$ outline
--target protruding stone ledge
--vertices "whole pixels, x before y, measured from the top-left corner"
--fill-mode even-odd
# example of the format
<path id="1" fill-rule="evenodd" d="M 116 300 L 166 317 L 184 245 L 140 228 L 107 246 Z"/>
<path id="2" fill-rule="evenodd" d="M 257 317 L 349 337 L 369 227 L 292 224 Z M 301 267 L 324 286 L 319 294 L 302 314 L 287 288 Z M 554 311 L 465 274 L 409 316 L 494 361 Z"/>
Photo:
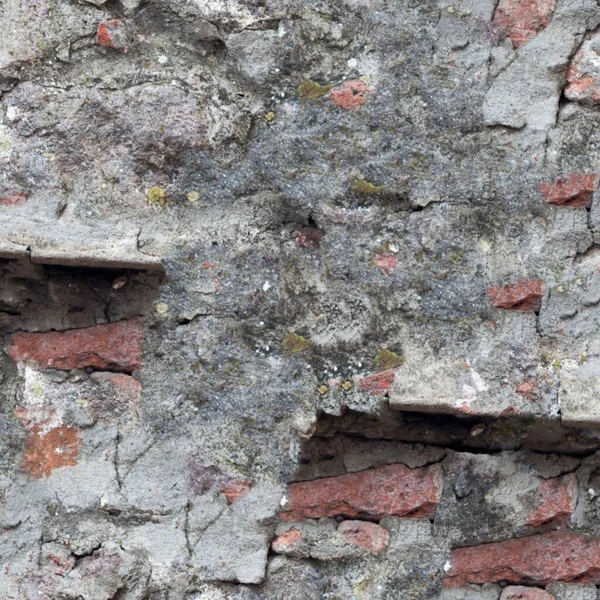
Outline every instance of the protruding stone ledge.
<path id="1" fill-rule="evenodd" d="M 31 261 L 36 264 L 102 268 L 112 268 L 146 270 L 164 270 L 159 258 L 143 254 L 136 250 L 129 252 L 125 249 L 113 246 L 105 248 L 67 248 L 63 249 L 54 247 L 45 248 L 41 247 L 32 247 L 30 253 Z"/>
<path id="2" fill-rule="evenodd" d="M 24 259 L 29 258 L 30 254 L 28 248 L 25 246 L 20 245 L 4 239 L 0 238 L 0 258 L 13 260 L 16 259 Z"/>
<path id="3" fill-rule="evenodd" d="M 138 229 L 121 232 L 105 228 L 99 229 L 82 226 L 50 224 L 32 221 L 26 229 L 22 224 L 12 225 L 8 222 L 0 222 L 0 258 L 9 259 L 27 259 L 36 264 L 65 266 L 72 267 L 108 268 L 164 271 L 160 257 L 140 252 L 138 245 Z"/>

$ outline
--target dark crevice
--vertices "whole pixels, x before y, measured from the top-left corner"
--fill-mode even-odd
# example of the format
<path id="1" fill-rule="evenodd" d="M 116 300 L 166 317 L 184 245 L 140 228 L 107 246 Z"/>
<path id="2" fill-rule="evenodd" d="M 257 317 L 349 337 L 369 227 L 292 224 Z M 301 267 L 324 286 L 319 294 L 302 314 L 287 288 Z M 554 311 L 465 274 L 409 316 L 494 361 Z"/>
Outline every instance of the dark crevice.
<path id="1" fill-rule="evenodd" d="M 559 419 L 478 416 L 463 416 L 417 412 L 390 411 L 384 404 L 379 415 L 366 414 L 351 410 L 346 411 L 342 416 L 319 415 L 313 436 L 303 444 L 305 449 L 312 443 L 328 443 L 338 436 L 361 441 L 387 441 L 408 444 L 420 444 L 474 454 L 498 454 L 506 450 L 515 451 L 522 450 L 582 458 L 593 455 L 600 447 L 600 439 L 589 437 L 595 430 L 600 436 L 600 428 L 582 430 L 563 426 Z"/>
<path id="2" fill-rule="evenodd" d="M 89 556 L 93 556 L 97 550 L 98 551 L 102 546 L 101 542 L 94 546 L 88 551 L 80 553 L 76 553 L 72 550 L 71 553 L 76 559 L 75 567 L 76 566 L 77 566 L 82 559 Z"/>
<path id="3" fill-rule="evenodd" d="M 27 261 L 0 260 L 0 328 L 4 334 L 18 331 L 33 332 L 65 331 L 86 328 L 147 315 L 151 311 L 162 280 L 162 274 L 142 270 L 115 268 L 67 267 L 31 264 Z"/>

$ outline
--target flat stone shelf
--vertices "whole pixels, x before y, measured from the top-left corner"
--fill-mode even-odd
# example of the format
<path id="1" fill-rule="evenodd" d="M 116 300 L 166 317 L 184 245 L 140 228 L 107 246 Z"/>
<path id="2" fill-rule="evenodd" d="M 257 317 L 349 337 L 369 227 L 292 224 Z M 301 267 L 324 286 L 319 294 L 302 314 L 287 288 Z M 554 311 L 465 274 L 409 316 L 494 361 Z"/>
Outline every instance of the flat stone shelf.
<path id="1" fill-rule="evenodd" d="M 41 222 L 37 228 L 33 222 L 27 230 L 8 227 L 9 223 L 0 223 L 0 258 L 9 259 L 27 259 L 36 264 L 101 268 L 115 268 L 160 271 L 164 270 L 160 257 L 141 252 L 138 247 L 137 231 L 118 232 L 94 229 L 84 226 L 72 227 L 55 224 L 49 227 Z"/>

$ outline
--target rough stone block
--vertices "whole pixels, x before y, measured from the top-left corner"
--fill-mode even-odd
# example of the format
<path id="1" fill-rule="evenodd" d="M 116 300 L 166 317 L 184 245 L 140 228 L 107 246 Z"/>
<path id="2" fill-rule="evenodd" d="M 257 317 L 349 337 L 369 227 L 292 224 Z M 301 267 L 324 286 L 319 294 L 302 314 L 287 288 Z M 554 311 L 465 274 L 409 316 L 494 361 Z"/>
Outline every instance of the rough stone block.
<path id="1" fill-rule="evenodd" d="M 260 485 L 252 489 L 242 500 L 222 510 L 219 516 L 202 531 L 191 530 L 193 535 L 199 534 L 199 538 L 193 549 L 193 556 L 191 562 L 201 580 L 211 580 L 234 581 L 242 583 L 259 583 L 264 580 L 267 564 L 267 557 L 273 524 L 281 495 L 281 489 L 276 486 Z"/>
<path id="2" fill-rule="evenodd" d="M 559 400 L 561 408 L 561 419 L 564 425 L 572 427 L 594 427 L 600 423 L 600 386 L 597 373 L 600 366 L 597 360 L 593 359 L 581 365 L 577 361 L 568 360 L 562 361 L 559 376 L 560 380 L 559 395 Z"/>
<path id="3" fill-rule="evenodd" d="M 442 589 L 439 600 L 498 600 L 500 596 L 501 590 L 499 586 L 491 584 L 487 584 L 482 586 L 475 585 L 471 585 L 459 588 L 450 588 L 446 587 Z"/>
<path id="4" fill-rule="evenodd" d="M 595 585 L 557 582 L 549 584 L 546 588 L 547 592 L 551 593 L 556 600 L 598 600 L 598 590 Z"/>
<path id="5" fill-rule="evenodd" d="M 551 594 L 539 588 L 519 586 L 508 586 L 502 590 L 500 600 L 555 600 Z"/>

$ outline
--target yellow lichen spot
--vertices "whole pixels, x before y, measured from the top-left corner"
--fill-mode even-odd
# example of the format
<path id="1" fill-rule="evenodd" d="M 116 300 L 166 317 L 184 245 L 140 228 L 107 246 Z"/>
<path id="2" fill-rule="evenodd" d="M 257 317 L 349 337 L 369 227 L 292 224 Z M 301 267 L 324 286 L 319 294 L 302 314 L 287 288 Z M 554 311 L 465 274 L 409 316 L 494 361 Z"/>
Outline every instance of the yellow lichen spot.
<path id="1" fill-rule="evenodd" d="M 86 399 L 84 398 L 80 398 L 76 400 L 76 402 L 77 404 L 83 407 L 87 406 L 89 403 L 90 402 Z"/>
<path id="2" fill-rule="evenodd" d="M 37 398 L 41 398 L 43 396 L 43 392 L 42 387 L 38 384 L 37 384 L 32 387 L 31 392 L 33 396 Z"/>
<path id="3" fill-rule="evenodd" d="M 299 85 L 297 91 L 299 97 L 305 101 L 309 101 L 317 99 L 325 95 L 334 87 L 330 85 L 322 85 L 309 79 L 303 79 Z"/>
<path id="4" fill-rule="evenodd" d="M 311 342 L 302 336 L 292 333 L 288 333 L 283 340 L 282 346 L 284 351 L 289 354 L 296 354 L 305 351 L 310 348 Z"/>
<path id="5" fill-rule="evenodd" d="M 190 203 L 194 203 L 198 201 L 200 197 L 199 193 L 196 191 L 191 191 L 186 194 L 187 199 Z"/>
<path id="6" fill-rule="evenodd" d="M 6 137 L 0 137 L 0 155 L 9 156 L 10 156 L 12 151 L 11 140 Z"/>
<path id="7" fill-rule="evenodd" d="M 365 577 L 360 581 L 353 585 L 353 591 L 356 597 L 360 599 L 366 598 L 366 594 L 370 581 L 370 577 Z"/>
<path id="8" fill-rule="evenodd" d="M 317 390 L 320 395 L 326 395 L 329 390 L 329 388 L 325 385 L 321 385 Z"/>
<path id="9" fill-rule="evenodd" d="M 480 240 L 480 246 L 482 250 L 484 253 L 488 253 L 490 251 L 491 247 L 488 241 L 484 239 Z"/>
<path id="10" fill-rule="evenodd" d="M 342 389 L 347 392 L 348 391 L 351 389 L 352 389 L 353 385 L 351 381 L 346 381 L 341 384 Z"/>
<path id="11" fill-rule="evenodd" d="M 164 315 L 169 311 L 169 307 L 167 303 L 163 302 L 160 302 L 155 305 L 155 311 L 160 315 Z"/>
<path id="12" fill-rule="evenodd" d="M 352 189 L 357 192 L 362 194 L 375 195 L 379 195 L 385 192 L 385 186 L 377 186 L 372 183 L 366 181 L 361 179 L 356 179 L 352 184 Z"/>
<path id="13" fill-rule="evenodd" d="M 161 206 L 166 206 L 167 203 L 165 190 L 160 187 L 156 186 L 149 189 L 147 196 L 148 200 L 153 204 Z"/>
<path id="14" fill-rule="evenodd" d="M 396 368 L 403 365 L 405 361 L 404 357 L 400 356 L 393 352 L 387 349 L 381 348 L 377 353 L 375 359 L 375 364 L 377 369 L 382 371 Z"/>
<path id="15" fill-rule="evenodd" d="M 264 115 L 265 120 L 270 123 L 274 121 L 276 117 L 276 115 L 274 112 L 270 111 Z"/>

